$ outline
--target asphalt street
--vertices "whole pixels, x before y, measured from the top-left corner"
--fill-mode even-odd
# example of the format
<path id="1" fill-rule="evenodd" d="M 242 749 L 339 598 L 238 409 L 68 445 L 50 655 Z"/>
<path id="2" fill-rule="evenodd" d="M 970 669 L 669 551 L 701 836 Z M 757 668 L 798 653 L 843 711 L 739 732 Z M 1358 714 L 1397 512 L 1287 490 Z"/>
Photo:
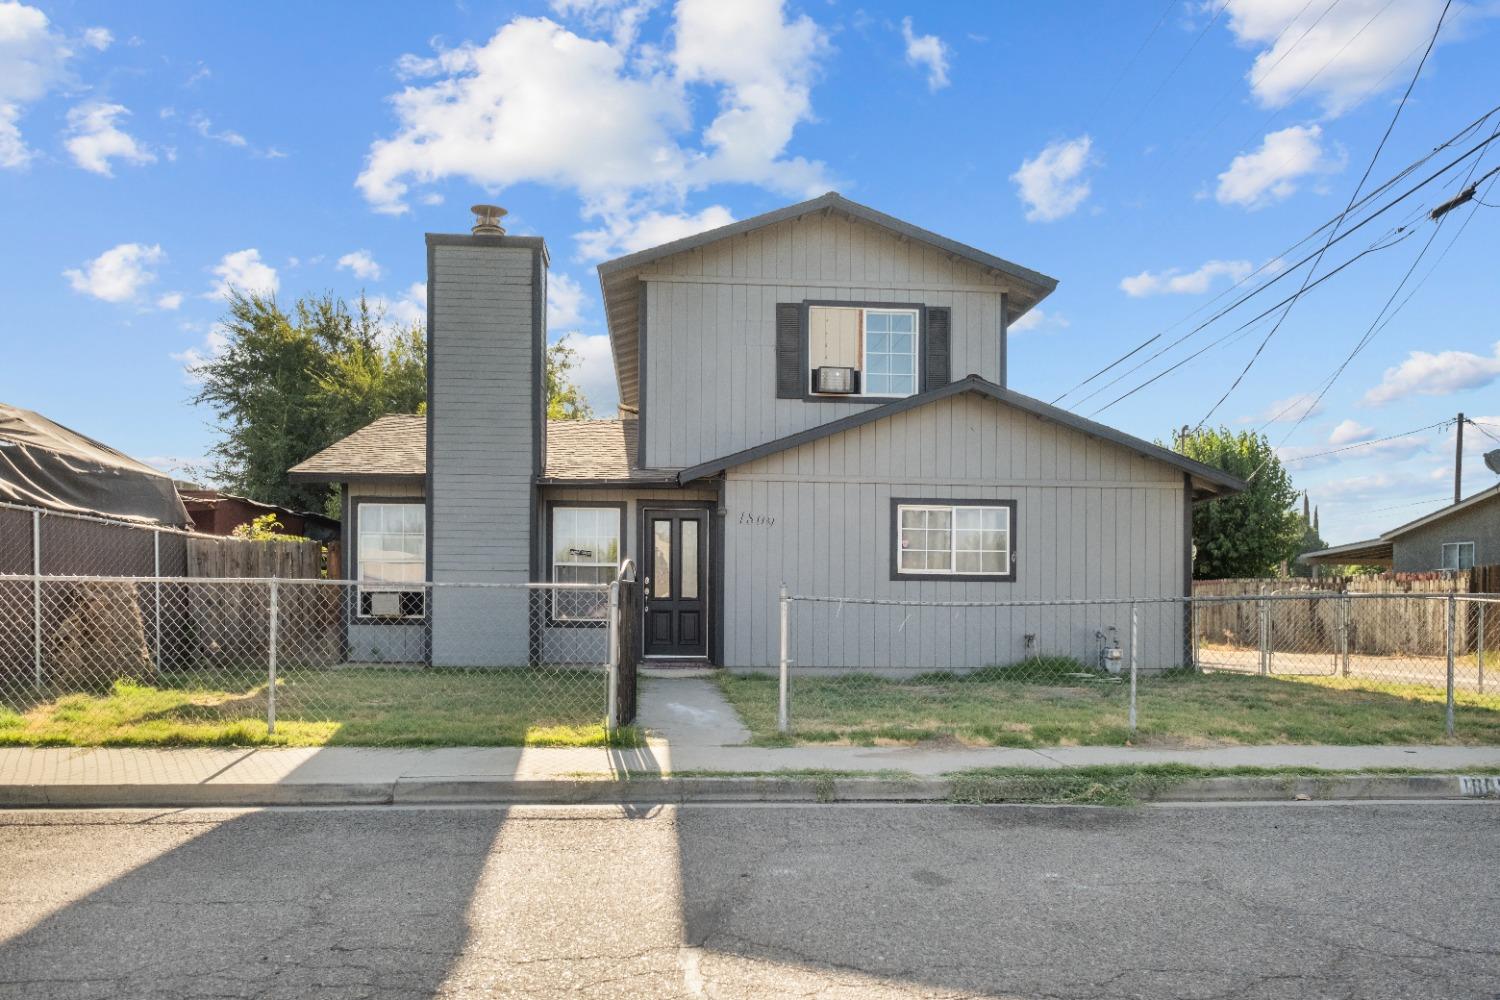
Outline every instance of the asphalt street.
<path id="1" fill-rule="evenodd" d="M 1500 806 L 1493 804 L 1296 805 L 1103 809 L 1022 807 L 762 806 L 23 812 L 0 813 L 0 998 L 49 998 L 770 997 L 1058 997 L 1077 998 L 1500 997 L 1500 902 L 1493 860 L 1500 855 Z"/>

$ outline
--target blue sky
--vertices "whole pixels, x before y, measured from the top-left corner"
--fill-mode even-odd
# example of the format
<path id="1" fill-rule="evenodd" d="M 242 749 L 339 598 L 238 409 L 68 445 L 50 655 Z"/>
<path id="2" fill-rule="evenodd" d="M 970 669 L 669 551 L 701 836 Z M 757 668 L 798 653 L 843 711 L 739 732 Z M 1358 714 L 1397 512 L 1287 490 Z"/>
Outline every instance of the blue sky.
<path id="1" fill-rule="evenodd" d="M 166 467 L 201 460 L 213 439 L 210 415 L 192 406 L 187 363 L 212 351 L 224 284 L 274 289 L 285 303 L 304 293 L 372 294 L 397 317 L 420 316 L 424 231 L 464 231 L 471 202 L 494 199 L 511 209 L 510 231 L 545 235 L 553 254 L 551 331 L 572 334 L 586 359 L 585 388 L 605 416 L 615 402 L 593 267 L 601 259 L 831 190 L 1060 278 L 1059 290 L 1012 336 L 1012 387 L 1049 400 L 1155 333 L 1168 336 L 1063 403 L 1087 415 L 1282 297 L 1269 291 L 1091 399 L 1086 396 L 1232 299 L 1214 297 L 1250 274 L 1236 295 L 1276 272 L 1278 258 L 1348 202 L 1438 19 L 1442 0 L 1227 0 L 1129 3 L 963 4 L 589 0 L 449 4 L 140 4 L 0 2 L 0 210 L 8 251 L 0 275 L 0 396 Z M 1367 256 L 1301 300 L 1213 421 L 1267 430 L 1321 510 L 1325 538 L 1346 542 L 1412 518 L 1451 492 L 1452 426 L 1405 434 L 1465 411 L 1500 438 L 1500 334 L 1495 325 L 1498 210 L 1470 204 L 1450 215 L 1397 302 L 1417 291 L 1307 414 L 1309 397 L 1366 331 L 1433 231 L 1424 209 L 1458 191 L 1473 159 L 1329 251 L 1320 275 L 1409 221 L 1405 239 Z M 1500 93 L 1500 6 L 1457 2 L 1367 186 L 1367 191 L 1480 116 Z M 1266 325 L 1223 342 L 1096 417 L 1150 439 L 1203 419 L 1264 337 Z M 1494 483 L 1477 456 L 1494 443 L 1470 427 L 1465 493 Z M 1494 117 L 1450 154 L 1489 137 Z M 1474 176 L 1500 164 L 1498 142 Z"/>

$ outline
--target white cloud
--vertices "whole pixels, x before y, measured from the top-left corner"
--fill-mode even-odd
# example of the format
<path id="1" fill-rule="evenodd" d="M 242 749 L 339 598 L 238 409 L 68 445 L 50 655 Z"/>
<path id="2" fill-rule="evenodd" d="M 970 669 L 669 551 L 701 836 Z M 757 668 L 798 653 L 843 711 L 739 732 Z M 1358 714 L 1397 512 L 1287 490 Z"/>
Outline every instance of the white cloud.
<path id="1" fill-rule="evenodd" d="M 577 326 L 581 319 L 584 296 L 583 289 L 578 281 L 564 274 L 559 273 L 549 275 L 547 292 L 548 328 L 554 330 Z"/>
<path id="2" fill-rule="evenodd" d="M 393 300 L 378 296 L 371 300 L 377 311 L 383 312 L 386 317 L 405 327 L 426 324 L 427 288 L 425 282 L 413 282 L 399 299 Z"/>
<path id="3" fill-rule="evenodd" d="M 157 308 L 170 311 L 178 309 L 182 304 L 184 297 L 182 293 L 178 292 L 172 292 L 160 295 L 156 301 Z"/>
<path id="4" fill-rule="evenodd" d="M 658 246 L 688 236 L 730 224 L 735 219 L 728 209 L 721 205 L 712 205 L 695 214 L 652 211 L 636 214 L 625 211 L 608 213 L 602 227 L 577 234 L 581 259 L 596 260 Z"/>
<path id="5" fill-rule="evenodd" d="M 914 67 L 926 69 L 929 90 L 934 92 L 949 85 L 948 66 L 950 50 L 940 37 L 933 35 L 915 35 L 912 26 L 912 20 L 909 16 L 902 19 L 901 29 L 906 48 L 905 52 L 907 63 Z"/>
<path id="6" fill-rule="evenodd" d="M 1064 329 L 1070 325 L 1069 321 L 1061 315 L 1045 311 L 1039 308 L 1032 308 L 1019 319 L 1007 326 L 1007 333 L 1011 334 L 1052 329 Z"/>
<path id="7" fill-rule="evenodd" d="M 1176 268 L 1156 273 L 1145 271 L 1121 280 L 1118 286 L 1131 297 L 1141 297 L 1157 294 L 1200 294 L 1208 290 L 1216 277 L 1228 277 L 1232 283 L 1241 280 L 1254 270 L 1251 262 L 1243 260 L 1209 260 L 1194 271 L 1185 273 Z"/>
<path id="8" fill-rule="evenodd" d="M 1292 126 L 1267 134 L 1258 150 L 1236 156 L 1226 170 L 1218 175 L 1216 198 L 1221 204 L 1257 209 L 1295 194 L 1299 180 L 1312 175 L 1333 173 L 1343 169 L 1345 160 L 1342 150 L 1330 155 L 1322 146 L 1322 129 L 1318 124 Z"/>
<path id="9" fill-rule="evenodd" d="M 201 112 L 195 112 L 188 120 L 189 125 L 203 137 L 215 141 L 238 148 L 248 147 L 248 140 L 241 134 L 230 129 L 214 130 L 212 120 Z"/>
<path id="10" fill-rule="evenodd" d="M 9 104 L 0 104 L 0 168 L 16 169 L 26 166 L 35 155 L 26 144 L 16 123 L 21 111 L 17 106 Z"/>
<path id="11" fill-rule="evenodd" d="M 25 106 L 38 100 L 54 87 L 67 80 L 66 63 L 74 54 L 65 38 L 51 29 L 46 15 L 40 9 L 15 2 L 0 2 L 0 168 L 22 169 L 35 157 L 23 139 L 18 123 Z"/>
<path id="12" fill-rule="evenodd" d="M 597 0 L 555 0 L 554 12 L 581 22 L 570 28 L 547 18 L 513 18 L 486 41 L 399 60 L 398 73 L 427 79 L 390 98 L 398 121 L 394 134 L 373 143 L 356 185 L 375 211 L 403 213 L 416 187 L 458 177 L 490 190 L 532 181 L 577 193 L 595 227 L 579 236 L 595 258 L 643 241 L 636 229 L 666 229 L 673 218 L 691 225 L 696 217 L 683 207 L 688 194 L 716 183 L 744 183 L 805 197 L 829 187 L 824 165 L 786 154 L 796 126 L 813 118 L 810 92 L 827 43 L 824 33 L 808 16 L 788 17 L 780 0 L 678 0 L 668 29 L 657 42 L 637 39 L 651 4 Z M 707 125 L 695 125 L 694 110 L 710 100 L 717 109 Z M 610 33 L 612 40 L 588 36 L 590 31 Z M 728 215 L 717 207 L 697 215 Z"/>
<path id="13" fill-rule="evenodd" d="M 261 261 L 258 249 L 250 248 L 226 254 L 212 270 L 219 280 L 205 298 L 227 299 L 232 290 L 248 295 L 270 295 L 275 293 L 280 285 L 276 269 Z"/>
<path id="14" fill-rule="evenodd" d="M 170 354 L 171 358 L 182 363 L 186 381 L 190 384 L 197 384 L 202 380 L 198 370 L 201 366 L 222 356 L 229 347 L 229 337 L 222 325 L 215 322 L 208 330 L 201 345 L 187 348 L 183 351 Z"/>
<path id="15" fill-rule="evenodd" d="M 1090 194 L 1090 184 L 1083 174 L 1091 164 L 1091 137 L 1084 135 L 1070 140 L 1059 140 L 1050 144 L 1034 157 L 1025 160 L 1011 178 L 1017 184 L 1018 194 L 1027 207 L 1026 218 L 1030 221 L 1052 221 L 1063 218 L 1075 211 Z"/>
<path id="16" fill-rule="evenodd" d="M 343 270 L 350 270 L 358 279 L 374 281 L 379 280 L 382 274 L 382 268 L 368 250 L 360 249 L 341 256 L 337 262 L 337 268 Z"/>
<path id="17" fill-rule="evenodd" d="M 574 378 L 597 417 L 608 418 L 613 416 L 618 406 L 618 391 L 611 347 L 608 336 L 603 334 L 589 335 L 571 333 L 563 338 L 578 354 L 579 365 L 574 371 Z"/>
<path id="18" fill-rule="evenodd" d="M 161 246 L 128 243 L 118 245 L 104 252 L 78 269 L 69 269 L 63 272 L 74 291 L 108 302 L 118 303 L 134 300 L 156 277 L 151 267 L 164 258 Z"/>
<path id="19" fill-rule="evenodd" d="M 1330 434 L 1328 439 L 1329 443 L 1338 446 L 1363 442 L 1368 440 L 1375 435 L 1375 430 L 1352 419 L 1345 419 L 1336 426 Z"/>
<path id="20" fill-rule="evenodd" d="M 1415 61 L 1431 36 L 1444 6 L 1444 0 L 1343 0 L 1331 5 L 1300 0 L 1228 0 L 1229 28 L 1241 43 L 1259 50 L 1246 76 L 1255 99 L 1265 108 L 1283 108 L 1302 93 L 1319 101 L 1327 117 L 1338 116 L 1378 92 L 1403 82 L 1396 69 Z M 1451 41 L 1461 34 L 1456 22 L 1478 11 L 1466 4 L 1456 6 L 1445 25 L 1439 43 Z"/>
<path id="21" fill-rule="evenodd" d="M 117 122 L 131 113 L 123 105 L 94 102 L 76 106 L 67 113 L 68 135 L 65 145 L 78 166 L 106 177 L 112 176 L 110 161 L 115 158 L 136 165 L 155 162 L 157 156 L 118 126 Z"/>
<path id="22" fill-rule="evenodd" d="M 92 27 L 85 30 L 82 37 L 85 44 L 96 50 L 101 51 L 108 49 L 115 39 L 112 32 L 103 27 Z"/>
<path id="23" fill-rule="evenodd" d="M 1500 378 L 1500 342 L 1496 342 L 1491 356 L 1487 357 L 1464 351 L 1453 350 L 1436 353 L 1412 351 L 1403 362 L 1386 370 L 1380 383 L 1365 393 L 1363 400 L 1367 405 L 1378 406 L 1413 395 L 1444 396 L 1455 392 L 1483 387 Z"/>
<path id="24" fill-rule="evenodd" d="M 1260 422 L 1295 422 L 1324 412 L 1324 407 L 1313 393 L 1301 393 L 1274 401 L 1266 406 L 1262 412 L 1250 419 Z"/>

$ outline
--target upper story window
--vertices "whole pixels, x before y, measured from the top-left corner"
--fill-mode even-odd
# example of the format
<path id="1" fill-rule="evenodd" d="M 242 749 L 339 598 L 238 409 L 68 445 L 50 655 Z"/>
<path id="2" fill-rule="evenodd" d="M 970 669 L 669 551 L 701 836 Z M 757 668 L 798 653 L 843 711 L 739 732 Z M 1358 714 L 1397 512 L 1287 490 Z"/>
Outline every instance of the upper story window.
<path id="1" fill-rule="evenodd" d="M 915 308 L 896 308 L 813 305 L 808 307 L 808 374 L 810 394 L 818 396 L 906 397 L 919 391 L 919 316 Z"/>
<path id="2" fill-rule="evenodd" d="M 1440 569 L 1454 571 L 1472 569 L 1475 564 L 1475 542 L 1458 542 L 1456 543 L 1443 543 L 1441 553 L 1442 559 Z"/>

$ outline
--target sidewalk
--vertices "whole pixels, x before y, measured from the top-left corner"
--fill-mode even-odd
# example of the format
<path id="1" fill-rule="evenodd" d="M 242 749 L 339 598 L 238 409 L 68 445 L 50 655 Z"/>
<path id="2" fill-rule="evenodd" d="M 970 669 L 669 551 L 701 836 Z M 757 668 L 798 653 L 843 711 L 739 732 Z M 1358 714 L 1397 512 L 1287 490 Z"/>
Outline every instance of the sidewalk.
<path id="1" fill-rule="evenodd" d="M 646 746 L 631 749 L 530 747 L 405 749 L 359 748 L 0 748 L 0 806 L 132 806 L 374 804 L 485 802 L 626 802 L 860 800 L 933 801 L 951 797 L 950 775 L 978 768 L 1030 769 L 1042 774 L 1080 767 L 1182 764 L 1203 768 L 1314 768 L 1338 773 L 1398 768 L 1426 774 L 1500 768 L 1500 746 L 1240 746 L 1198 749 L 1099 747 L 1012 748 L 808 746 L 773 748 L 745 746 L 749 733 L 713 683 L 685 679 L 655 687 L 637 722 L 647 734 Z M 1338 797 L 1455 797 L 1462 794 L 1457 778 L 1352 780 L 1345 774 Z M 1290 797 L 1286 778 L 1215 778 L 1178 790 L 1177 797 L 1227 798 Z M 1324 795 L 1332 788 L 1327 781 L 1315 786 Z"/>

